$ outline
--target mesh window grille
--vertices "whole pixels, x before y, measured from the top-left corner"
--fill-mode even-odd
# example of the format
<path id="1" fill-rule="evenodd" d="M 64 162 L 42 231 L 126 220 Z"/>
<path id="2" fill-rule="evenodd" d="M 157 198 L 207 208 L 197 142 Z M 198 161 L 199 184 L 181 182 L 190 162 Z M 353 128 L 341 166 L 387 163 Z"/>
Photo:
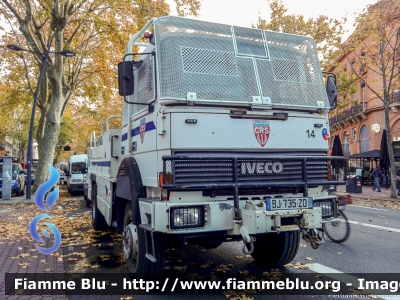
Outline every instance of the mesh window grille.
<path id="1" fill-rule="evenodd" d="M 181 51 L 183 67 L 184 72 L 191 73 L 196 73 L 213 75 L 230 76 L 238 76 L 237 64 L 236 63 L 236 58 L 234 54 L 230 52 L 204 49 L 189 47 L 181 47 Z"/>
<path id="2" fill-rule="evenodd" d="M 272 102 L 276 104 L 306 106 L 317 107 L 317 101 L 322 101 L 329 107 L 315 43 L 311 38 L 288 34 L 277 33 L 255 29 L 242 28 L 176 17 L 165 17 L 157 20 L 155 24 L 156 43 L 160 82 L 160 99 L 175 99 L 186 100 L 189 92 L 196 93 L 197 100 L 252 102 L 254 96 L 270 97 Z"/>

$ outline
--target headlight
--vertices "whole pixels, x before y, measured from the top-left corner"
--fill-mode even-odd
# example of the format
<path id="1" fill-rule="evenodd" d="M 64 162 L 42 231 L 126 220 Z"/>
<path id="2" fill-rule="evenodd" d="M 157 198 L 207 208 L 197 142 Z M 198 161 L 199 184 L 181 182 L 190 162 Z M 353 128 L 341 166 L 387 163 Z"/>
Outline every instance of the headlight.
<path id="1" fill-rule="evenodd" d="M 322 212 L 322 218 L 329 218 L 334 216 L 334 203 L 332 199 L 327 199 L 329 200 L 319 200 L 312 202 L 314 203 L 314 207 L 320 207 Z"/>
<path id="2" fill-rule="evenodd" d="M 192 206 L 190 207 L 181 207 L 171 208 L 170 213 L 170 223 L 171 229 L 180 229 L 191 228 L 204 227 L 205 222 L 204 221 L 204 206 Z"/>

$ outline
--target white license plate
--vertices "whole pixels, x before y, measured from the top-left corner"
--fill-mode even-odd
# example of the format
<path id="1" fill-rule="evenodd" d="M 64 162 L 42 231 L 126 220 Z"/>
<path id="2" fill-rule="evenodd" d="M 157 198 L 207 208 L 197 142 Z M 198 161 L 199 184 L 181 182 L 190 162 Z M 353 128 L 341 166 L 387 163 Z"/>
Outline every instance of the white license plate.
<path id="1" fill-rule="evenodd" d="M 306 209 L 313 208 L 313 198 L 311 197 L 305 197 L 303 198 L 266 198 L 266 210 L 270 211 L 273 210 L 281 210 L 302 209 Z"/>

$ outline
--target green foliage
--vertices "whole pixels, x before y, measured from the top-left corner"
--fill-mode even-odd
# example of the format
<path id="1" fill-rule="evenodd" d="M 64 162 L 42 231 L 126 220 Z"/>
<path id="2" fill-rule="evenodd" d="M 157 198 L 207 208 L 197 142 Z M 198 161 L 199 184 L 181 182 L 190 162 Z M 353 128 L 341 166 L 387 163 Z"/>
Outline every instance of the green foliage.
<path id="1" fill-rule="evenodd" d="M 271 11 L 270 17 L 268 21 L 260 17 L 255 27 L 261 29 L 288 33 L 301 35 L 310 36 L 316 41 L 319 54 L 322 56 L 321 64 L 323 68 L 337 55 L 337 50 L 341 42 L 341 37 L 344 32 L 343 25 L 347 18 L 343 18 L 340 20 L 330 18 L 324 15 L 321 15 L 315 18 L 311 18 L 305 19 L 304 16 L 296 14 L 287 14 L 287 9 L 282 2 L 282 0 L 269 0 L 269 4 Z"/>

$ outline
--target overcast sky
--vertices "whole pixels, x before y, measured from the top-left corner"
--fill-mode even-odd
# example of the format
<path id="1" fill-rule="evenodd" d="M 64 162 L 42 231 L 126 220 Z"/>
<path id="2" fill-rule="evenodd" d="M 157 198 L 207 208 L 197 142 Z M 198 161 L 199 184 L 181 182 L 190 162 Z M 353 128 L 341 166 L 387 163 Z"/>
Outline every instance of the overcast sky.
<path id="1" fill-rule="evenodd" d="M 269 18 L 270 13 L 268 0 L 202 0 L 199 20 L 201 20 L 245 27 L 251 27 L 252 24 L 256 24 L 259 15 L 265 19 Z M 294 13 L 303 15 L 306 17 L 316 17 L 320 14 L 339 19 L 345 15 L 349 20 L 346 25 L 347 30 L 352 31 L 354 20 L 354 13 L 359 12 L 369 4 L 374 4 L 378 0 L 282 0 L 283 4 L 288 8 L 288 13 L 292 14 Z M 176 14 L 175 4 L 173 0 L 166 0 L 170 5 L 172 15 Z"/>

